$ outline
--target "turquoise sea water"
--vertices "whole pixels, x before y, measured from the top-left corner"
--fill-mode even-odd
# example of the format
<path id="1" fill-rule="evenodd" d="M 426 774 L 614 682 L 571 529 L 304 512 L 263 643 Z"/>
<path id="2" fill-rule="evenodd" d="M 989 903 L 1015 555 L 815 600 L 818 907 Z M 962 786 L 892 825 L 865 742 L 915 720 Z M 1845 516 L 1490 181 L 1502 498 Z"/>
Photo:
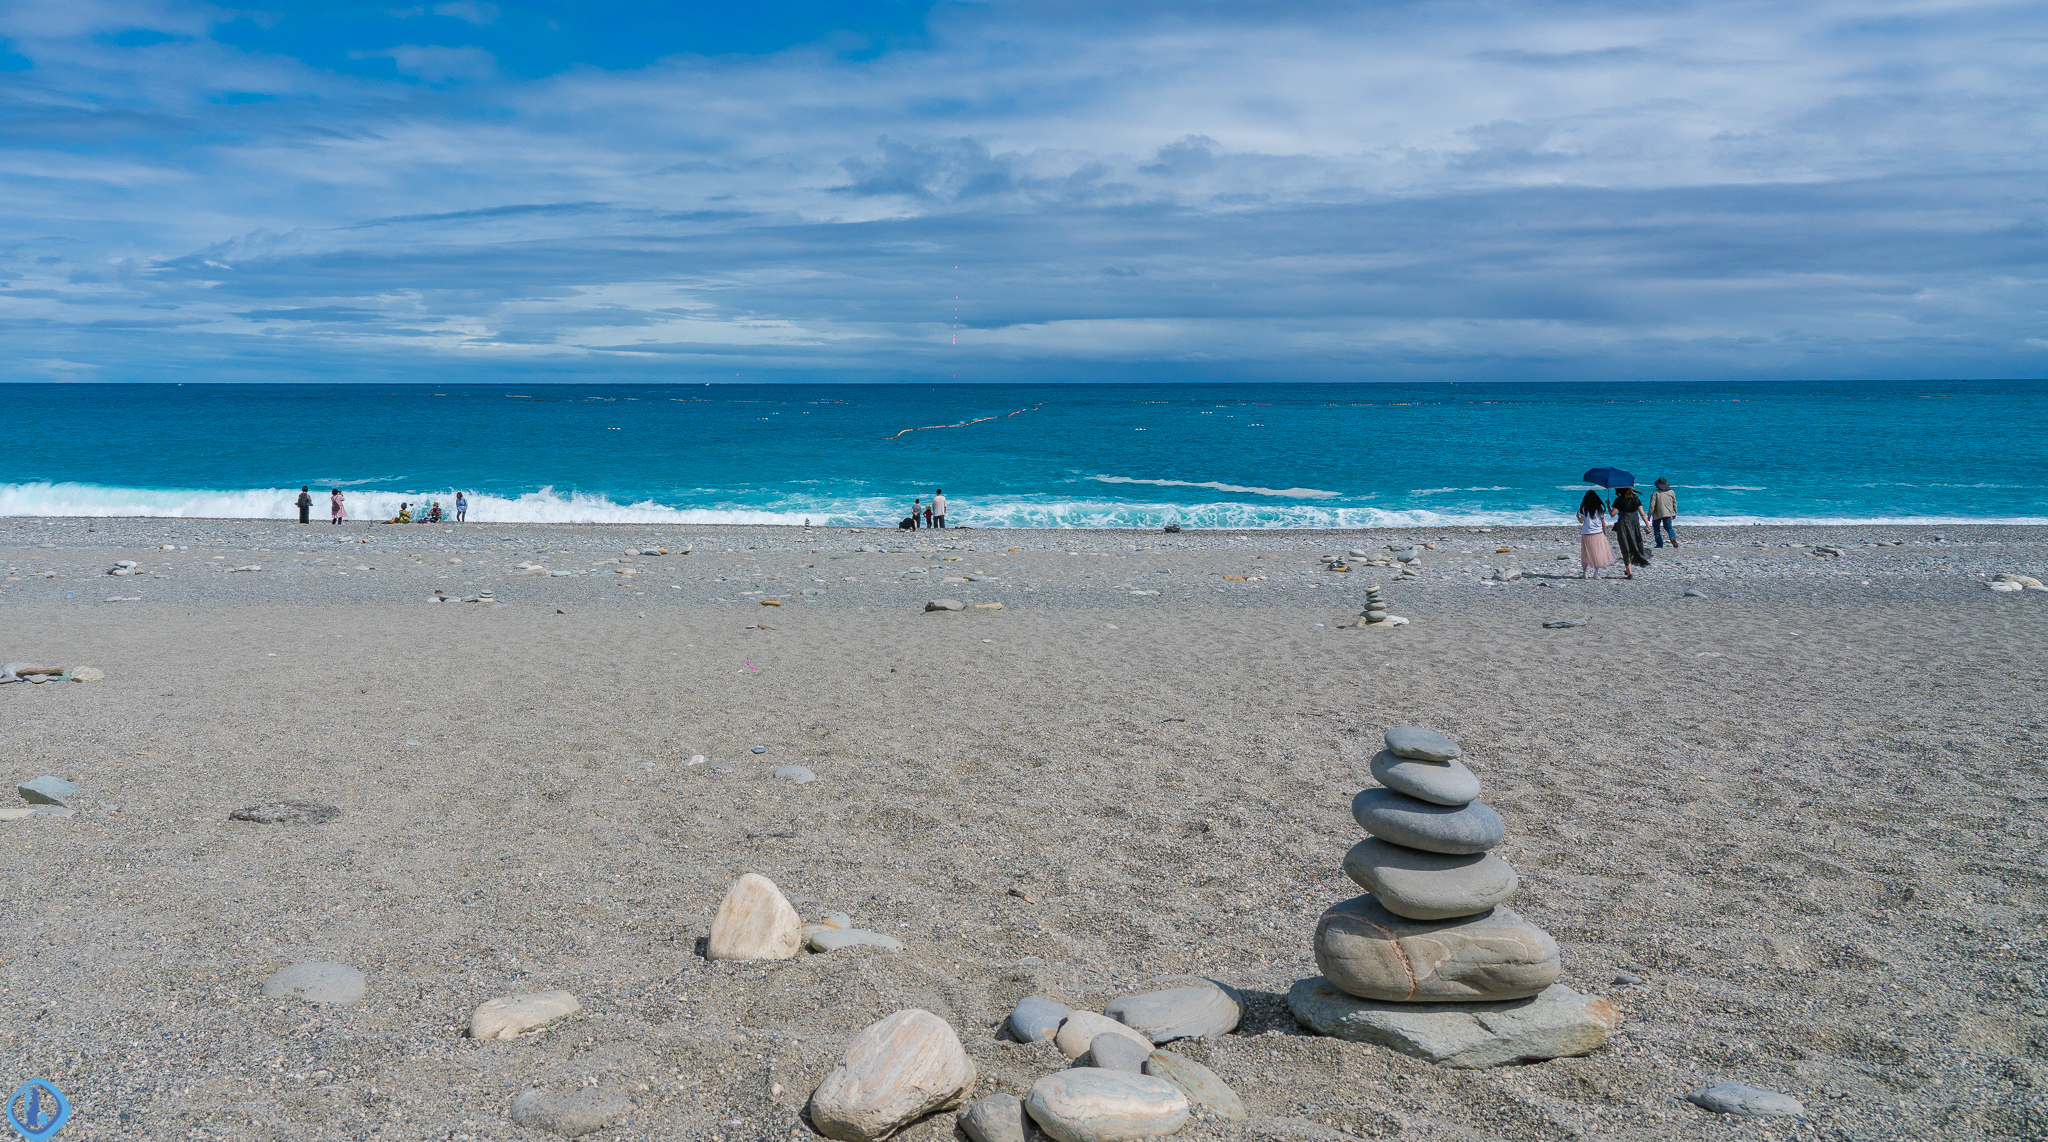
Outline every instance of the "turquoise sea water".
<path id="1" fill-rule="evenodd" d="M 866 386 L 836 385 L 722 386 L 3 385 L 0 515 L 137 515 L 288 518 L 298 487 L 343 488 L 355 517 L 390 517 L 401 500 L 451 502 L 456 488 L 469 492 L 473 521 L 890 524 L 944 486 L 955 525 L 1054 527 L 1336 527 L 1565 522 L 1575 507 L 1586 468 L 1610 465 L 1677 486 L 1682 518 L 1694 523 L 1841 521 L 2048 523 L 2048 382 L 1929 382 Z"/>

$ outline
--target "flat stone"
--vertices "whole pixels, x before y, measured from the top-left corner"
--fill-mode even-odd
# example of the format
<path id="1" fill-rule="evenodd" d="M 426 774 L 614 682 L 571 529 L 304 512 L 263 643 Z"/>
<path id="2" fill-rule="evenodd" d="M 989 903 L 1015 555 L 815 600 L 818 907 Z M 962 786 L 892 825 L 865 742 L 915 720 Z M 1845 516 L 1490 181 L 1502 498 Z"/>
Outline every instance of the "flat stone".
<path id="1" fill-rule="evenodd" d="M 1479 915 L 1440 920 L 1412 920 L 1390 913 L 1368 894 L 1340 902 L 1324 912 L 1316 929 L 1313 946 L 1318 966 L 1331 984 L 1358 997 L 1399 1002 L 1494 1002 L 1536 995 L 1558 980 L 1562 968 L 1554 939 L 1503 906 Z"/>
<path id="2" fill-rule="evenodd" d="M 1024 1106 L 1042 1130 L 1059 1142 L 1124 1142 L 1173 1134 L 1191 1117 L 1188 1099 L 1178 1086 L 1161 1077 L 1090 1068 L 1075 1068 L 1045 1076 L 1033 1084 Z"/>
<path id="3" fill-rule="evenodd" d="M 905 946 L 902 942 L 888 935 L 862 929 L 828 929 L 813 931 L 808 940 L 808 945 L 813 952 L 827 953 L 858 946 L 868 946 L 890 951 L 902 951 Z"/>
<path id="4" fill-rule="evenodd" d="M 815 773 L 803 765 L 787 765 L 778 767 L 772 771 L 771 777 L 789 781 L 799 784 L 807 783 L 815 780 Z"/>
<path id="5" fill-rule="evenodd" d="M 1245 1121 L 1248 1113 L 1241 1099 L 1222 1079 L 1206 1066 L 1173 1052 L 1155 1051 L 1146 1061 L 1144 1069 L 1146 1074 L 1166 1079 L 1181 1089 L 1190 1102 L 1191 1110 L 1195 1117 Z"/>
<path id="6" fill-rule="evenodd" d="M 1351 804 L 1355 821 L 1370 834 L 1395 844 L 1427 851 L 1455 854 L 1480 853 L 1497 846 L 1504 836 L 1504 823 L 1491 807 L 1476 801 L 1456 808 L 1427 802 L 1382 788 L 1369 788 L 1358 793 Z"/>
<path id="7" fill-rule="evenodd" d="M 965 605 L 959 600 L 945 598 L 932 600 L 927 602 L 924 609 L 928 612 L 941 611 L 961 611 L 965 609 Z"/>
<path id="8" fill-rule="evenodd" d="M 1392 914 L 1414 920 L 1436 920 L 1475 915 L 1511 900 L 1518 887 L 1518 876 L 1507 862 L 1489 853 L 1456 855 L 1425 852 L 1370 838 L 1356 844 L 1344 857 L 1343 870 Z"/>
<path id="9" fill-rule="evenodd" d="M 1055 1036 L 1055 1044 L 1068 1059 L 1077 1059 L 1090 1051 L 1093 1039 L 1098 1035 L 1108 1033 L 1124 1034 L 1145 1048 L 1148 1054 L 1153 1044 L 1145 1035 L 1112 1018 L 1092 1012 L 1076 1011 L 1069 1015 Z"/>
<path id="10" fill-rule="evenodd" d="M 1423 801 L 1453 807 L 1462 806 L 1477 799 L 1481 791 L 1481 781 L 1460 761 L 1437 762 L 1408 759 L 1383 750 L 1370 759 L 1370 772 L 1381 784 L 1395 791 Z"/>
<path id="11" fill-rule="evenodd" d="M 1062 1023 L 1073 1013 L 1069 1007 L 1044 998 L 1032 996 L 1020 1000 L 1008 1019 L 1008 1025 L 1013 1038 L 1020 1042 L 1031 1043 L 1054 1039 Z"/>
<path id="12" fill-rule="evenodd" d="M 1738 1082 L 1724 1081 L 1687 1095 L 1686 1100 L 1711 1112 L 1749 1117 L 1800 1117 L 1806 1112 L 1799 1099 L 1774 1091 Z"/>
<path id="13" fill-rule="evenodd" d="M 1589 624 L 1590 618 L 1581 618 L 1577 619 L 1557 620 L 1546 621 L 1542 623 L 1544 629 L 1568 629 L 1583 626 Z"/>
<path id="14" fill-rule="evenodd" d="M 105 677 L 104 672 L 96 668 L 87 666 L 74 668 L 69 673 L 73 681 L 82 683 L 101 680 Z M 132 598 L 127 601 L 138 601 Z"/>
<path id="15" fill-rule="evenodd" d="M 24 819 L 38 814 L 38 808 L 30 806 L 6 806 L 0 808 L 0 822 Z"/>
<path id="16" fill-rule="evenodd" d="M 1092 1066 L 1107 1070 L 1135 1073 L 1143 1073 L 1145 1062 L 1151 1053 L 1150 1045 L 1140 1046 L 1130 1036 L 1111 1032 L 1098 1035 L 1092 1040 L 1087 1058 Z"/>
<path id="17" fill-rule="evenodd" d="M 1441 762 L 1456 760 L 1462 756 L 1461 747 L 1443 735 L 1422 727 L 1403 726 L 1387 728 L 1384 738 L 1387 749 L 1398 756 L 1417 760 Z"/>
<path id="18" fill-rule="evenodd" d="M 473 1014 L 469 1027 L 469 1036 L 474 1039 L 510 1039 L 581 1010 L 580 1001 L 569 991 L 553 991 L 492 999 L 479 1006 Z"/>
<path id="19" fill-rule="evenodd" d="M 249 806 L 232 811 L 229 819 L 266 824 L 315 824 L 328 822 L 338 818 L 341 812 L 336 806 L 304 801 L 279 801 Z"/>
<path id="20" fill-rule="evenodd" d="M 1236 1029 L 1242 1017 L 1242 1004 L 1234 989 L 1213 980 L 1196 976 L 1171 976 L 1148 981 L 1148 989 L 1166 983 L 1174 986 L 1118 997 L 1105 1005 L 1103 1014 L 1145 1035 L 1156 1045 L 1181 1038 L 1218 1037 Z"/>
<path id="21" fill-rule="evenodd" d="M 1684 592 L 1682 597 L 1691 598 L 1708 598 L 1707 593 L 1696 588 L 1689 588 Z"/>
<path id="22" fill-rule="evenodd" d="M 573 1138 L 594 1132 L 623 1118 L 632 1107 L 624 1094 L 600 1088 L 582 1087 L 571 1093 L 560 1094 L 539 1090 L 526 1091 L 515 1100 L 510 1115 L 513 1122 L 519 1125 Z"/>
<path id="23" fill-rule="evenodd" d="M 266 998 L 299 998 L 313 1003 L 327 1005 L 348 1005 L 358 1001 L 366 994 L 365 979 L 360 971 L 346 965 L 329 962 L 306 962 L 289 966 L 273 974 L 264 981 L 261 991 Z"/>
<path id="24" fill-rule="evenodd" d="M 19 795 L 26 801 L 37 804 L 64 805 L 84 792 L 82 787 L 58 777 L 46 775 L 19 784 L 17 788 Z"/>
<path id="25" fill-rule="evenodd" d="M 1298 1022 L 1319 1034 L 1378 1045 L 1448 1067 L 1483 1068 L 1588 1054 L 1603 1043 L 1622 1021 L 1620 1011 L 1606 999 L 1582 995 L 1561 984 L 1553 984 L 1532 998 L 1492 1004 L 1442 1003 L 1398 1003 L 1362 999 L 1344 992 L 1319 976 L 1298 981 L 1288 993 L 1288 1007 Z"/>
<path id="26" fill-rule="evenodd" d="M 976 1102 L 959 1116 L 957 1124 L 972 1142 L 1025 1142 L 1033 1131 L 1022 1101 L 1010 1094 L 998 1092 L 987 1096 Z"/>
<path id="27" fill-rule="evenodd" d="M 771 880 L 750 872 L 735 880 L 724 897 L 712 924 L 705 958 L 713 960 L 759 960 L 792 958 L 801 950 L 802 920 Z"/>
<path id="28" fill-rule="evenodd" d="M 972 1089 L 977 1072 L 950 1025 L 929 1011 L 910 1009 L 892 1014 L 857 1034 L 838 1063 L 812 1095 L 809 1111 L 813 1126 L 825 1137 L 853 1142 L 877 1142 L 910 1123 L 933 1112 L 958 1106 Z"/>

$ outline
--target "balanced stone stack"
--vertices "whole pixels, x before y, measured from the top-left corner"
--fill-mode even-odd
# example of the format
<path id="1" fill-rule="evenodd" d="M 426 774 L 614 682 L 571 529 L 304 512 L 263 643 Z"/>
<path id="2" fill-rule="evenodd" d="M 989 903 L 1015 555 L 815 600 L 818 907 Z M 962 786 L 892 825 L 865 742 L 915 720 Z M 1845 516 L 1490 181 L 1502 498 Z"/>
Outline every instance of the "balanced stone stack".
<path id="1" fill-rule="evenodd" d="M 1461 747 L 1439 733 L 1411 726 L 1386 731 L 1386 749 L 1371 759 L 1371 771 L 1382 787 L 1362 790 L 1353 801 L 1353 817 L 1371 836 L 1347 852 L 1343 869 L 1368 892 L 1328 908 L 1318 924 L 1313 945 L 1322 978 L 1299 981 L 1288 997 L 1297 1020 L 1321 1033 L 1373 1042 L 1454 1066 L 1486 1066 L 1586 1053 L 1601 1044 L 1620 1018 L 1607 1001 L 1583 996 L 1560 984 L 1561 960 L 1553 938 L 1506 907 L 1520 884 L 1514 869 L 1490 851 L 1503 840 L 1504 824 L 1495 811 L 1480 801 L 1481 781 L 1460 761 Z"/>
<path id="2" fill-rule="evenodd" d="M 1374 584 L 1367 588 L 1367 601 L 1363 620 L 1368 623 L 1380 623 L 1386 620 L 1387 612 L 1380 585 Z"/>

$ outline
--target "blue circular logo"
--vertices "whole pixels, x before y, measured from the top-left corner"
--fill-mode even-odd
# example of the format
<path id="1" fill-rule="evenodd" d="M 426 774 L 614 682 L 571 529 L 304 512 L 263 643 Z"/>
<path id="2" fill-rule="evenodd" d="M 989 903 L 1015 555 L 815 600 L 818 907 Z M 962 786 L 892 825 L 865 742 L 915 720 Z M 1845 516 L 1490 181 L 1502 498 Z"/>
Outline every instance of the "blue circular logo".
<path id="1" fill-rule="evenodd" d="M 55 1136 L 71 1115 L 71 1108 L 62 1093 L 51 1083 L 38 1079 L 25 1084 L 10 1096 L 6 1108 L 7 1123 L 27 1142 L 47 1142 Z"/>

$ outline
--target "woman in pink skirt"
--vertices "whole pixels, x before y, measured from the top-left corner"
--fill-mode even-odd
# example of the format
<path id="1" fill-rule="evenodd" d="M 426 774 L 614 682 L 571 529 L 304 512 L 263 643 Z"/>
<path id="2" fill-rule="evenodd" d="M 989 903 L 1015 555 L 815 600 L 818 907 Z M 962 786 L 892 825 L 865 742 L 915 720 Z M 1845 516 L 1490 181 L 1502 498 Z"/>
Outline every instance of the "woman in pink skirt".
<path id="1" fill-rule="evenodd" d="M 345 510 L 344 495 L 340 489 L 336 488 L 331 490 L 330 506 L 331 518 L 331 523 L 338 525 L 342 523 L 345 517 Z"/>
<path id="2" fill-rule="evenodd" d="M 1583 498 L 1576 517 L 1580 533 L 1582 569 L 1580 578 L 1598 577 L 1598 571 L 1610 565 L 1615 559 L 1605 533 L 1607 514 L 1606 506 L 1596 490 L 1588 490 Z"/>

